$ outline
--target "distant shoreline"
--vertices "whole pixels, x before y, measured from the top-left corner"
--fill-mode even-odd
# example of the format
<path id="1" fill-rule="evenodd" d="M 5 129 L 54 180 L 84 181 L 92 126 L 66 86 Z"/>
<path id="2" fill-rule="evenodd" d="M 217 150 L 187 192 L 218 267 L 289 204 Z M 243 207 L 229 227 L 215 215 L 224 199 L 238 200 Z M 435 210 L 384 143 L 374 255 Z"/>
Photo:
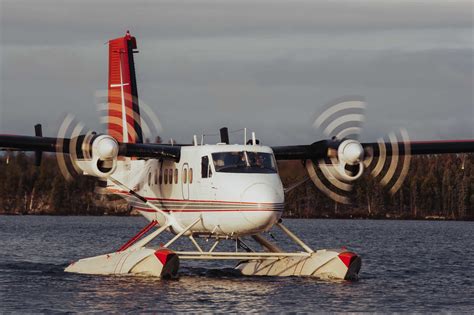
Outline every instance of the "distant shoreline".
<path id="1" fill-rule="evenodd" d="M 282 219 L 313 219 L 346 220 L 377 220 L 410 221 L 464 221 L 469 222 L 474 221 L 474 218 L 465 218 L 461 219 L 453 218 L 448 218 L 441 216 L 429 216 L 422 218 L 390 216 L 369 216 L 339 215 L 337 216 L 324 216 L 302 217 L 293 217 L 295 216 L 287 217 L 283 216 Z M 49 216 L 56 217 L 60 216 L 65 217 L 101 217 L 105 216 L 116 217 L 140 217 L 140 214 L 122 214 L 118 213 L 108 214 L 107 213 L 101 214 L 56 214 L 50 213 L 32 214 L 10 213 L 0 213 L 0 216 Z"/>
<path id="2" fill-rule="evenodd" d="M 462 156 L 450 154 L 437 156 L 415 157 L 411 160 L 410 173 L 399 191 L 394 196 L 383 189 L 374 178 L 369 176 L 362 181 L 355 183 L 352 191 L 350 204 L 335 203 L 318 190 L 310 180 L 285 193 L 285 207 L 284 216 L 288 218 L 370 219 L 423 220 L 451 220 L 474 221 L 474 153 Z M 59 170 L 55 158 L 45 155 L 40 168 L 35 167 L 33 156 L 18 153 L 10 155 L 8 165 L 4 157 L 0 156 L 0 173 L 3 181 L 0 187 L 0 214 L 59 215 L 83 215 L 100 216 L 105 215 L 128 216 L 131 212 L 128 204 L 119 196 L 96 194 L 97 179 L 85 176 L 79 177 L 73 181 L 66 181 Z M 300 161 L 280 161 L 279 166 L 279 173 L 284 187 L 289 187 L 308 174 Z"/>

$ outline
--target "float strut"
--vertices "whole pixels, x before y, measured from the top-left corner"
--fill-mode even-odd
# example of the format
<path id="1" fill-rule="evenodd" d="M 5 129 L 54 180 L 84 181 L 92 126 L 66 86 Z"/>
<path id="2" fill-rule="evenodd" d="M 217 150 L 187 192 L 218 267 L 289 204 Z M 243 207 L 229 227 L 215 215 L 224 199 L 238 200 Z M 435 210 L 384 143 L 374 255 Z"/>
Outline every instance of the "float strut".
<path id="1" fill-rule="evenodd" d="M 309 253 L 313 253 L 314 251 L 300 239 L 287 228 L 281 223 L 279 221 L 276 225 L 286 234 L 296 243 L 302 247 L 305 251 Z"/>
<path id="2" fill-rule="evenodd" d="M 132 250 L 138 248 L 143 247 L 145 246 L 160 234 L 170 226 L 165 224 L 155 231 L 149 234 L 149 235 L 142 239 L 137 242 L 128 248 L 128 250 Z"/>
<path id="3" fill-rule="evenodd" d="M 158 223 L 156 220 L 153 220 L 138 233 L 123 245 L 117 250 L 119 252 L 123 251 L 130 247 L 132 245 L 145 234 Z"/>
<path id="4" fill-rule="evenodd" d="M 175 242 L 175 241 L 189 230 L 196 224 L 201 220 L 201 217 L 199 217 L 192 223 L 187 227 L 184 229 L 179 233 L 172 239 L 168 242 L 166 243 L 164 247 L 168 248 L 171 244 Z"/>

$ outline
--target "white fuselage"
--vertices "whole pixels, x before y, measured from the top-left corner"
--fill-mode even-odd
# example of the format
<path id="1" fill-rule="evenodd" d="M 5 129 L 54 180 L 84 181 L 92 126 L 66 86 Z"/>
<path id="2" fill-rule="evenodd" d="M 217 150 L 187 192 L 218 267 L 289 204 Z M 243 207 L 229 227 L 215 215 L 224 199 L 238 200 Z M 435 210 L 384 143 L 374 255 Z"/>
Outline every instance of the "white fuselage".
<path id="1" fill-rule="evenodd" d="M 152 159 L 119 161 L 114 177 L 124 183 L 163 211 L 172 215 L 183 228 L 201 217 L 201 221 L 192 228 L 193 233 L 211 234 L 221 236 L 240 236 L 258 233 L 270 229 L 280 218 L 284 208 L 284 193 L 282 184 L 276 169 L 276 164 L 270 147 L 255 145 L 232 145 L 216 144 L 218 145 L 182 146 L 180 161 L 176 163 L 172 161 Z M 243 151 L 245 156 L 265 155 L 268 161 L 270 156 L 275 167 L 273 172 L 263 172 L 259 169 L 243 172 L 238 169 L 223 171 L 218 169 L 223 168 L 224 161 L 213 157 L 213 153 L 224 155 Z M 157 220 L 161 225 L 163 218 L 157 210 L 131 196 L 111 183 L 108 183 L 108 189 L 126 197 L 131 206 L 137 210 L 149 220 Z"/>

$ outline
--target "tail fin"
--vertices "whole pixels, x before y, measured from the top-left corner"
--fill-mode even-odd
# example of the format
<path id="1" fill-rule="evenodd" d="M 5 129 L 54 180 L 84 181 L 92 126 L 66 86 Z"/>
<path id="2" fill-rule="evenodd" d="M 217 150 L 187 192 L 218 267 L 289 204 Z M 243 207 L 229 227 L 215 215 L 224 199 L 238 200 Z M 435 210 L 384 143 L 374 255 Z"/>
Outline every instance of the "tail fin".
<path id="1" fill-rule="evenodd" d="M 143 143 L 143 139 L 138 99 L 137 86 L 133 54 L 137 47 L 135 38 L 127 31 L 126 35 L 109 41 L 109 60 L 108 105 L 108 133 L 120 142 L 133 143 Z"/>

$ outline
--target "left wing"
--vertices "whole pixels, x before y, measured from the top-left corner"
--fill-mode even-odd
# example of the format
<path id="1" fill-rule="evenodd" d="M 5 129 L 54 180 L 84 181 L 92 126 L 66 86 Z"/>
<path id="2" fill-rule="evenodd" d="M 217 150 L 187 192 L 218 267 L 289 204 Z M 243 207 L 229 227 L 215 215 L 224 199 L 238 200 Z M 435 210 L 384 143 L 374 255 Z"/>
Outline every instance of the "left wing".
<path id="1" fill-rule="evenodd" d="M 94 143 L 101 135 L 95 135 L 88 144 L 83 141 L 77 141 L 82 138 L 74 139 L 31 136 L 5 135 L 0 135 L 0 148 L 5 150 L 50 152 L 68 154 L 72 153 L 71 144 L 76 140 L 75 150 L 80 156 L 85 154 L 78 151 L 87 151 L 94 150 Z M 116 141 L 111 137 L 103 134 L 102 137 L 108 137 L 111 142 L 116 144 L 117 157 L 129 157 L 167 159 L 179 162 L 181 150 L 181 146 L 177 145 L 155 144 L 131 143 L 121 143 Z M 100 150 L 100 142 L 98 146 L 96 150 Z"/>

